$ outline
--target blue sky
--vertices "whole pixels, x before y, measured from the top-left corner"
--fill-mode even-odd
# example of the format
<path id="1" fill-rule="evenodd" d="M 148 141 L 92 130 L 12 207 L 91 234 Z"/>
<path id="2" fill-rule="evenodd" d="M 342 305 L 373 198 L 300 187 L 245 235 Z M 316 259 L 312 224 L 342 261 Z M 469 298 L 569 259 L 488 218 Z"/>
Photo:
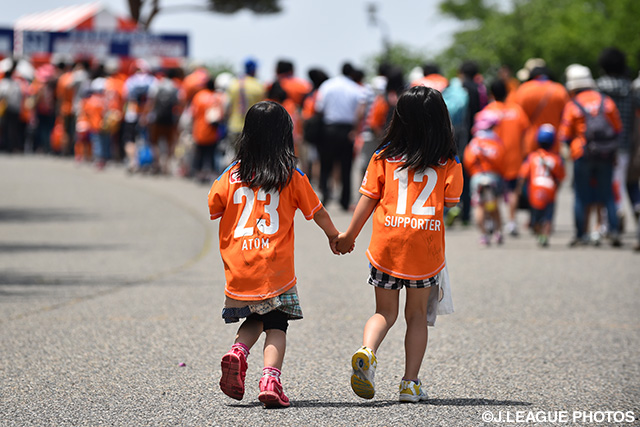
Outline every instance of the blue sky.
<path id="1" fill-rule="evenodd" d="M 179 32 L 189 34 L 191 51 L 193 59 L 206 62 L 223 62 L 239 68 L 244 58 L 250 55 L 259 60 L 259 77 L 264 80 L 272 79 L 276 61 L 281 58 L 291 59 L 296 67 L 296 75 L 305 76 L 310 67 L 321 66 L 331 75 L 336 74 L 346 59 L 358 66 L 363 66 L 367 58 L 379 52 L 382 47 L 381 29 L 369 23 L 367 5 L 375 0 L 280 0 L 284 10 L 281 14 L 270 16 L 257 16 L 248 12 L 242 12 L 232 16 L 214 14 L 207 12 L 184 12 L 158 15 L 150 28 L 155 32 Z M 386 24 L 391 41 L 405 43 L 428 54 L 438 52 L 450 44 L 453 32 L 460 27 L 458 23 L 439 14 L 437 6 L 440 0 L 376 0 L 379 19 Z M 27 14 L 53 9 L 62 6 L 85 3 L 81 0 L 27 0 L 4 2 L 0 25 L 10 27 L 16 19 Z M 102 0 L 104 5 L 117 14 L 127 14 L 127 0 Z M 175 5 L 181 2 L 174 0 L 161 0 L 161 5 Z M 188 0 L 189 5 L 203 0 Z"/>

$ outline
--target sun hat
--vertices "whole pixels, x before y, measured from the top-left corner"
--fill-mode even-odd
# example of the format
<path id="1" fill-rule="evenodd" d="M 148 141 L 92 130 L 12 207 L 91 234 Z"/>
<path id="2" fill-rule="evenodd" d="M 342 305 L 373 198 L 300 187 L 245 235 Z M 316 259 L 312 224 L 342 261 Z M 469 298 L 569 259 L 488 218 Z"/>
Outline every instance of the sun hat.
<path id="1" fill-rule="evenodd" d="M 581 89 L 596 89 L 596 84 L 588 67 L 578 64 L 573 64 L 568 66 L 565 70 L 566 81 L 565 86 L 570 91 Z"/>
<path id="2" fill-rule="evenodd" d="M 523 68 L 517 71 L 516 75 L 519 80 L 523 82 L 529 80 L 531 71 L 535 68 L 546 67 L 546 60 L 539 58 L 529 58 L 525 63 Z"/>

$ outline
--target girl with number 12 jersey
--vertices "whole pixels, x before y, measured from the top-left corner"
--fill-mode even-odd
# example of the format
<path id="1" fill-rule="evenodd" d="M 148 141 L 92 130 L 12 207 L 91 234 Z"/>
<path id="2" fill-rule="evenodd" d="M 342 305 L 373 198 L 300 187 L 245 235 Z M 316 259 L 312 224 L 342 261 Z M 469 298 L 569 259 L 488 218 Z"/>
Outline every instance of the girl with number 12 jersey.
<path id="1" fill-rule="evenodd" d="M 403 168 L 404 162 L 403 158 L 393 158 L 381 159 L 379 150 L 371 159 L 360 190 L 364 196 L 379 201 L 373 213 L 373 229 L 371 241 L 366 253 L 368 259 L 375 268 L 392 276 L 409 280 L 423 280 L 436 275 L 445 266 L 445 250 L 444 227 L 442 220 L 445 203 L 458 203 L 462 189 L 461 166 L 457 158 L 451 159 L 443 159 L 441 163 L 420 171 Z"/>
<path id="2" fill-rule="evenodd" d="M 371 399 L 375 395 L 374 378 L 377 361 L 376 352 L 398 315 L 400 289 L 406 286 L 405 317 L 407 328 L 405 338 L 405 371 L 400 385 L 399 400 L 403 402 L 417 402 L 426 400 L 427 396 L 418 377 L 428 340 L 428 311 L 434 309 L 429 300 L 432 293 L 437 298 L 442 285 L 436 275 L 445 268 L 443 207 L 453 207 L 459 200 L 463 185 L 462 167 L 457 157 L 449 113 L 439 91 L 422 86 L 416 86 L 406 91 L 399 97 L 384 144 L 371 159 L 360 190 L 362 194 L 348 229 L 338 237 L 336 248 L 341 254 L 350 251 L 356 238 L 369 217 L 373 214 L 373 234 L 366 254 L 370 262 L 370 272 L 368 283 L 374 286 L 376 311 L 366 323 L 363 334 L 363 346 L 353 354 L 351 361 L 352 368 L 351 387 L 360 398 Z"/>

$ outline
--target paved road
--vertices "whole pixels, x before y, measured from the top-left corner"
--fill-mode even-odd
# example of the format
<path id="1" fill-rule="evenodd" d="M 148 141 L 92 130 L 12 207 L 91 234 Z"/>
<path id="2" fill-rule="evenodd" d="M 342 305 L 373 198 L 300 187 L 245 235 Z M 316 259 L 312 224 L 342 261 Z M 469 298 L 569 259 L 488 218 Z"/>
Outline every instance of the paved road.
<path id="1" fill-rule="evenodd" d="M 220 320 L 224 279 L 217 249 L 217 222 L 209 222 L 206 204 L 207 187 L 174 178 L 129 176 L 115 166 L 100 173 L 65 159 L 0 156 L 0 426 L 229 426 L 248 425 L 299 426 L 411 425 L 482 426 L 491 417 L 505 425 L 525 420 L 534 425 L 640 425 L 640 255 L 632 252 L 633 230 L 626 232 L 621 250 L 607 246 L 569 249 L 571 196 L 566 187 L 560 195 L 556 232 L 549 250 L 539 250 L 530 235 L 509 239 L 503 247 L 479 248 L 475 229 L 451 228 L 446 237 L 456 314 L 439 318 L 435 328 L 430 329 L 429 349 L 421 373 L 431 398 L 426 404 L 404 405 L 397 403 L 397 386 L 402 375 L 404 327 L 401 316 L 378 352 L 377 395 L 371 402 L 356 398 L 348 384 L 350 355 L 360 344 L 362 327 L 373 309 L 373 292 L 365 282 L 368 267 L 364 255 L 371 226 L 366 227 L 353 254 L 337 258 L 329 252 L 322 231 L 299 216 L 296 227 L 296 264 L 305 319 L 291 324 L 283 380 L 293 406 L 285 410 L 264 410 L 257 400 L 262 339 L 250 355 L 246 398 L 238 403 L 219 392 L 219 360 L 231 343 L 236 330 Z M 332 205 L 328 207 L 339 228 L 345 229 L 350 217 Z"/>

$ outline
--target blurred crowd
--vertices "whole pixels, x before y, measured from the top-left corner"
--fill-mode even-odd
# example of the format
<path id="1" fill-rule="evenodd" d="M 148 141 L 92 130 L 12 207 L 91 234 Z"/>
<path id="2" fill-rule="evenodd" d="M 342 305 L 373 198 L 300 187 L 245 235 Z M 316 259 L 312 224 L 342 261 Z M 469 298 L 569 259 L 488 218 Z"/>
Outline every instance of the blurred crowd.
<path id="1" fill-rule="evenodd" d="M 283 104 L 294 124 L 294 146 L 300 169 L 306 173 L 326 204 L 335 199 L 345 211 L 352 207 L 352 176 L 362 176 L 369 160 L 382 142 L 398 96 L 409 86 L 424 85 L 440 91 L 447 105 L 466 179 L 461 204 L 447 212 L 446 225 L 477 223 L 483 245 L 503 244 L 504 235 L 517 236 L 525 226 L 534 230 L 542 247 L 547 246 L 552 224 L 556 189 L 563 181 L 565 164 L 573 167 L 575 235 L 570 245 L 600 244 L 606 236 L 617 247 L 626 222 L 640 218 L 640 118 L 640 76 L 634 80 L 623 53 L 614 47 L 601 51 L 597 79 L 587 67 L 572 63 L 558 79 L 540 58 L 532 58 L 514 75 L 506 65 L 490 76 L 483 74 L 474 61 L 462 61 L 456 75 L 445 76 L 434 62 L 409 71 L 392 64 L 381 64 L 375 73 L 367 73 L 347 62 L 336 77 L 321 68 L 309 69 L 305 78 L 297 75 L 292 61 L 278 60 L 271 81 L 258 80 L 258 63 L 249 57 L 237 75 L 225 72 L 215 75 L 201 64 L 190 68 L 152 69 L 145 60 L 137 60 L 126 71 L 117 64 L 85 61 L 41 65 L 31 73 L 21 72 L 20 61 L 5 62 L 0 73 L 0 151 L 11 153 L 38 153 L 68 156 L 101 169 L 112 163 L 124 164 L 129 173 L 170 174 L 209 183 L 235 158 L 235 141 L 242 131 L 246 110 L 265 98 Z M 611 133 L 604 145 L 600 136 L 593 136 L 594 122 L 603 117 Z M 527 224 L 517 224 L 516 211 L 529 209 L 531 217 Z"/>

